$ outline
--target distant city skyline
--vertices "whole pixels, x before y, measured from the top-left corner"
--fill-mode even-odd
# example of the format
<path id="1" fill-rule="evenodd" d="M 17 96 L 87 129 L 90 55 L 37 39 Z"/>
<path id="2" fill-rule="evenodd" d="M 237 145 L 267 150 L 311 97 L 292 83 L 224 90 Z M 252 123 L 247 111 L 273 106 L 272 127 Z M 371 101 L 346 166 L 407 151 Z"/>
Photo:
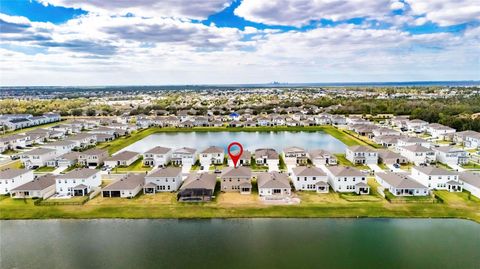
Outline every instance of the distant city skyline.
<path id="1" fill-rule="evenodd" d="M 177 85 L 227 84 L 301 83 L 435 81 L 480 80 L 480 6 L 475 1 L 461 0 L 384 0 L 372 1 L 352 0 L 348 1 L 338 0 L 309 1 L 305 0 L 189 0 L 133 0 L 129 1 L 79 0 L 4 0 L 0 6 L 0 86 L 57 85 Z"/>

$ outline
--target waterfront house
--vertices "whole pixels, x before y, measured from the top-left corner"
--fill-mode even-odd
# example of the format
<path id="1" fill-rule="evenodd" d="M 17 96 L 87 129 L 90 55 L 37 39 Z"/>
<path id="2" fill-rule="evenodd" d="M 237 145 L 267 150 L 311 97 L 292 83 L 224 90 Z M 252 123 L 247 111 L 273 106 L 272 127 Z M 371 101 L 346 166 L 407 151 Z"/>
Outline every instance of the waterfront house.
<path id="1" fill-rule="evenodd" d="M 224 162 L 225 155 L 224 154 L 224 149 L 220 147 L 215 146 L 211 146 L 200 152 L 200 156 L 199 158 L 202 169 L 206 169 L 207 168 L 211 165 L 216 165 L 223 164 Z"/>
<path id="2" fill-rule="evenodd" d="M 115 139 L 115 136 L 114 135 L 106 134 L 95 134 L 96 139 L 96 143 L 111 141 Z"/>
<path id="3" fill-rule="evenodd" d="M 274 149 L 270 148 L 261 148 L 255 150 L 255 161 L 257 165 L 263 166 L 278 167 L 279 163 L 279 156 L 278 152 Z"/>
<path id="4" fill-rule="evenodd" d="M 105 166 L 112 168 L 119 166 L 121 166 L 125 167 L 129 166 L 139 159 L 140 155 L 139 153 L 131 151 L 122 151 L 122 152 L 107 158 L 104 161 Z"/>
<path id="5" fill-rule="evenodd" d="M 96 167 L 100 166 L 104 164 L 104 160 L 108 158 L 109 156 L 108 151 L 104 149 L 101 149 L 94 148 L 81 152 L 81 153 L 78 158 L 78 162 L 82 165 L 88 167 Z"/>
<path id="6" fill-rule="evenodd" d="M 359 170 L 353 167 L 343 166 L 329 166 L 325 167 L 325 171 L 328 177 L 328 181 L 333 190 L 337 192 L 350 192 L 360 194 L 369 194 L 370 188 L 367 182 L 366 175 Z"/>
<path id="7" fill-rule="evenodd" d="M 264 172 L 265 173 L 259 173 L 257 177 L 258 188 L 258 192 L 260 196 L 267 199 L 277 197 L 285 197 L 291 195 L 291 188 L 288 176 L 287 174 L 278 172 L 272 172 L 268 173 Z"/>
<path id="8" fill-rule="evenodd" d="M 177 167 L 168 167 L 164 168 L 159 168 L 152 171 L 145 177 L 144 193 L 148 193 L 167 192 L 177 191 L 180 186 L 182 182 L 182 169 Z"/>
<path id="9" fill-rule="evenodd" d="M 433 166 L 421 167 L 423 166 L 416 166 L 411 168 L 411 176 L 422 184 L 426 186 L 430 189 L 441 190 L 447 190 L 451 192 L 462 192 L 462 185 L 459 179 L 458 172 L 451 171 Z"/>
<path id="10" fill-rule="evenodd" d="M 44 144 L 44 145 L 41 147 L 55 150 L 57 155 L 61 155 L 69 152 L 73 150 L 75 146 L 75 143 L 71 141 L 65 140 L 59 140 L 53 142 Z"/>
<path id="11" fill-rule="evenodd" d="M 341 125 L 345 125 L 347 124 L 346 117 L 342 115 L 332 115 L 331 118 L 331 124 L 336 126 Z"/>
<path id="12" fill-rule="evenodd" d="M 429 195 L 429 188 L 407 175 L 403 173 L 384 172 L 386 173 L 376 173 L 375 177 L 377 182 L 395 196 L 425 196 Z"/>
<path id="13" fill-rule="evenodd" d="M 215 175 L 206 173 L 199 173 L 193 172 L 186 178 L 177 196 L 177 201 L 186 201 L 190 202 L 195 201 L 208 201 L 212 200 L 215 190 L 217 180 Z"/>
<path id="14" fill-rule="evenodd" d="M 145 166 L 161 167 L 165 166 L 170 162 L 172 153 L 172 149 L 170 148 L 163 147 L 159 146 L 157 146 L 143 153 L 143 162 Z"/>
<path id="15" fill-rule="evenodd" d="M 54 149 L 44 148 L 38 148 L 22 153 L 21 154 L 21 161 L 26 168 L 36 168 L 46 166 L 48 161 L 52 160 L 56 157 L 58 156 L 55 150 Z"/>
<path id="16" fill-rule="evenodd" d="M 384 164 L 390 165 L 391 164 L 404 164 L 408 163 L 408 162 L 407 158 L 403 156 L 398 153 L 391 151 L 387 149 L 383 149 L 378 151 L 379 161 Z"/>
<path id="17" fill-rule="evenodd" d="M 197 160 L 197 150 L 193 148 L 183 147 L 178 149 L 177 149 L 172 153 L 171 160 L 172 164 L 180 166 L 186 166 L 190 165 L 190 166 L 194 165 Z"/>
<path id="18" fill-rule="evenodd" d="M 292 169 L 292 173 L 291 178 L 296 191 L 300 190 L 305 191 L 316 191 L 319 193 L 329 193 L 328 179 L 327 174 L 320 169 L 316 167 L 308 167 L 302 166 L 304 167 L 296 167 Z"/>
<path id="19" fill-rule="evenodd" d="M 321 149 L 316 149 L 308 152 L 308 155 L 311 161 L 315 166 L 326 165 L 336 165 L 337 163 L 337 158 L 331 152 Z"/>
<path id="20" fill-rule="evenodd" d="M 353 163 L 354 164 L 377 164 L 378 162 L 378 152 L 370 147 L 361 145 L 356 145 L 358 146 L 352 146 L 347 148 L 346 151 L 346 159 Z"/>
<path id="21" fill-rule="evenodd" d="M 101 185 L 101 178 L 100 171 L 95 169 L 82 168 L 78 169 L 74 169 L 66 174 L 56 176 L 56 193 L 63 195 L 72 196 L 85 196 L 93 190 Z"/>
<path id="22" fill-rule="evenodd" d="M 249 166 L 251 163 L 251 158 L 252 156 L 250 152 L 246 150 L 244 150 L 241 155 L 239 159 L 238 158 L 237 166 Z M 227 158 L 228 160 L 228 166 L 234 167 L 233 166 L 235 165 L 229 155 Z"/>
<path id="23" fill-rule="evenodd" d="M 308 158 L 307 153 L 304 149 L 300 147 L 292 146 L 293 147 L 288 147 L 283 150 L 283 156 L 285 159 L 285 163 L 290 164 L 294 163 L 298 165 L 306 165 L 308 162 Z"/>
<path id="24" fill-rule="evenodd" d="M 468 191 L 473 195 L 477 197 L 478 198 L 480 198 L 480 174 L 472 172 L 460 172 L 459 175 L 459 179 L 463 184 L 463 188 Z"/>
<path id="25" fill-rule="evenodd" d="M 438 161 L 445 164 L 450 165 L 460 165 L 468 163 L 469 156 L 467 152 L 461 149 L 450 146 L 443 146 L 439 147 L 434 147 L 433 149 L 435 152 L 437 162 Z"/>
<path id="26" fill-rule="evenodd" d="M 103 126 L 101 126 L 99 127 L 88 132 L 88 133 L 97 135 L 100 134 L 104 134 L 112 136 L 117 137 L 121 134 L 117 133 L 119 132 L 117 131 L 121 129 L 115 129 Z"/>
<path id="27" fill-rule="evenodd" d="M 11 190 L 28 182 L 33 180 L 34 176 L 32 170 L 22 169 L 16 169 L 9 168 L 0 170 L 0 195 L 4 195 L 10 193 Z"/>
<path id="28" fill-rule="evenodd" d="M 129 198 L 133 198 L 138 195 L 138 193 L 142 190 L 145 183 L 145 173 L 138 174 L 130 173 L 123 177 L 113 182 L 102 189 L 102 197 L 114 197 Z"/>
<path id="29" fill-rule="evenodd" d="M 45 199 L 51 196 L 55 193 L 55 176 L 52 174 L 47 174 L 38 177 L 26 183 L 12 189 L 10 192 L 11 197 L 16 198 L 40 198 Z"/>
<path id="30" fill-rule="evenodd" d="M 227 167 L 223 169 L 220 177 L 221 179 L 221 191 L 226 192 L 239 192 L 242 194 L 250 194 L 252 187 L 251 180 L 252 174 L 250 168 L 243 166 L 235 168 L 231 167 Z"/>
<path id="31" fill-rule="evenodd" d="M 399 154 L 407 158 L 408 160 L 416 165 L 418 165 L 426 163 L 431 163 L 436 161 L 435 153 L 432 149 L 426 148 L 420 145 L 412 145 L 408 146 L 398 147 Z"/>
<path id="32" fill-rule="evenodd" d="M 456 130 L 450 127 L 446 126 L 437 123 L 434 123 L 427 125 L 426 130 L 432 137 L 433 138 L 443 139 L 444 140 L 452 138 Z"/>

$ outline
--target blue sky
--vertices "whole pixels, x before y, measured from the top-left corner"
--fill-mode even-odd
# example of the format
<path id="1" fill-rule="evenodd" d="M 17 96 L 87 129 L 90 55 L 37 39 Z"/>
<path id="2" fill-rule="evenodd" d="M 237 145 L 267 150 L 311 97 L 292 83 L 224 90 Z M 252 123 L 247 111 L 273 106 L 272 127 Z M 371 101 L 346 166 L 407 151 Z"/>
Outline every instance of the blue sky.
<path id="1" fill-rule="evenodd" d="M 0 61 L 2 74 L 0 85 L 48 85 L 161 84 L 262 83 L 273 81 L 292 82 L 322 82 L 480 79 L 479 48 L 480 11 L 478 5 L 466 0 L 437 0 L 433 6 L 429 0 L 321 1 L 295 0 L 169 0 L 133 0 L 124 2 L 96 0 L 3 0 L 0 5 Z"/>

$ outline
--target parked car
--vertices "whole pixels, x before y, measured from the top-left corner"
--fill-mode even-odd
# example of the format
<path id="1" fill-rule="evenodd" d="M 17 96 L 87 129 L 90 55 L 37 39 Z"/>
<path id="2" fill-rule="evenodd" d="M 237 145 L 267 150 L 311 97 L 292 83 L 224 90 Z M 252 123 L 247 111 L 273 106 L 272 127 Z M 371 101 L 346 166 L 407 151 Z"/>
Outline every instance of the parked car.
<path id="1" fill-rule="evenodd" d="M 10 156 L 11 160 L 18 160 L 20 157 L 17 155 L 12 155 Z"/>
<path id="2" fill-rule="evenodd" d="M 396 163 L 392 165 L 394 166 L 392 167 L 394 167 L 398 169 L 401 167 L 400 164 Z"/>

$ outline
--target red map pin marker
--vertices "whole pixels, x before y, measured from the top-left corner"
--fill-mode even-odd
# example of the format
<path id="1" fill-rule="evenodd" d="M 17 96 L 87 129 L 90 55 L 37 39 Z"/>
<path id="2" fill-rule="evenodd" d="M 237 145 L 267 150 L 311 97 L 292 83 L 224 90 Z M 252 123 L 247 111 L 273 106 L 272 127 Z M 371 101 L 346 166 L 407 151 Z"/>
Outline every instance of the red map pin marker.
<path id="1" fill-rule="evenodd" d="M 234 168 L 238 167 L 237 166 L 238 161 L 243 153 L 243 148 L 241 144 L 237 142 L 232 142 L 228 147 L 228 153 L 234 164 Z M 232 153 L 231 148 L 233 147 L 236 146 L 239 148 L 239 152 Z"/>

